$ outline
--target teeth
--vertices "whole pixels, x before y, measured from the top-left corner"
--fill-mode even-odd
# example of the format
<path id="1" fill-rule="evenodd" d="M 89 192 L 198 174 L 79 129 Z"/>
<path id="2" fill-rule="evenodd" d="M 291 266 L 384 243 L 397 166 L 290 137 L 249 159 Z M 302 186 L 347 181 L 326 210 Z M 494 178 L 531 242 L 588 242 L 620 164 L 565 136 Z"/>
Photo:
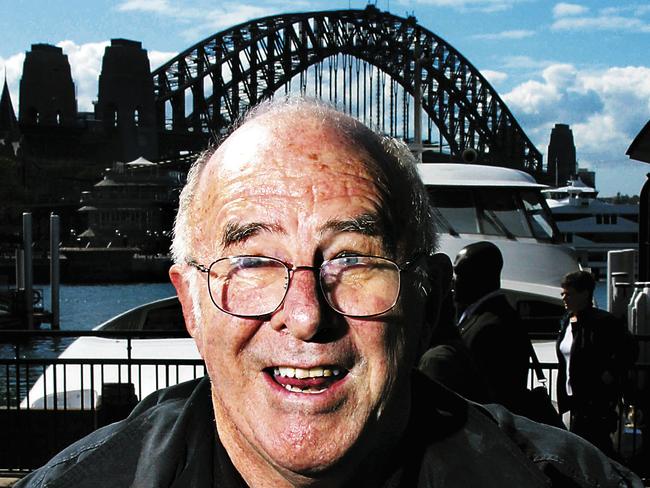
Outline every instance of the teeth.
<path id="1" fill-rule="evenodd" d="M 321 367 L 317 367 L 308 369 L 288 367 L 274 367 L 274 375 L 290 378 L 297 378 L 299 379 L 325 377 L 338 376 L 341 374 L 341 370 L 337 368 L 330 369 Z"/>
<path id="2" fill-rule="evenodd" d="M 295 377 L 295 369 L 290 367 L 278 367 L 280 368 L 275 368 L 275 369 L 274 373 L 277 375 L 291 378 Z"/>
<path id="3" fill-rule="evenodd" d="M 289 385 L 284 385 L 285 389 L 291 392 L 297 393 L 312 394 L 316 394 L 321 393 L 326 390 L 324 389 L 326 388 L 318 389 L 313 389 L 309 388 L 303 389 L 293 386 Z"/>
<path id="4" fill-rule="evenodd" d="M 302 379 L 310 377 L 310 370 L 300 369 L 302 368 L 296 368 L 295 371 L 295 377 L 299 379 Z"/>

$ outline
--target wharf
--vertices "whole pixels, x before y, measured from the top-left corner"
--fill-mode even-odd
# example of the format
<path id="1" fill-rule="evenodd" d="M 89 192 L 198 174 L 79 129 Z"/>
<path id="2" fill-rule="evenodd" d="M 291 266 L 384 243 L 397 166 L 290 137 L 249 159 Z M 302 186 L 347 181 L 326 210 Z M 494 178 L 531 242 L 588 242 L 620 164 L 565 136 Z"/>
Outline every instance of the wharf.
<path id="1" fill-rule="evenodd" d="M 25 294 L 24 290 L 8 290 L 0 290 L 0 330 L 4 330 L 23 329 L 27 328 L 27 315 L 25 303 Z M 34 300 L 31 313 L 33 318 L 33 324 L 35 329 L 40 329 L 43 323 L 52 323 L 52 313 L 44 309 L 43 301 L 43 290 L 33 288 Z"/>

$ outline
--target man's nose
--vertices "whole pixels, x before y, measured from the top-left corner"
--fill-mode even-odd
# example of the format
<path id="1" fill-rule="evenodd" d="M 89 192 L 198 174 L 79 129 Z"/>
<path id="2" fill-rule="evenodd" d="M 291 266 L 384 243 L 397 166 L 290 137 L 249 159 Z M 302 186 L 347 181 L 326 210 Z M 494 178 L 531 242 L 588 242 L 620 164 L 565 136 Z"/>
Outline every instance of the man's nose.
<path id="1" fill-rule="evenodd" d="M 304 341 L 309 341 L 317 334 L 321 326 L 322 314 L 322 301 L 319 296 L 318 274 L 315 270 L 302 268 L 293 271 L 285 299 L 280 310 L 273 315 L 271 322 L 275 329 L 280 330 L 285 327 L 295 337 Z"/>

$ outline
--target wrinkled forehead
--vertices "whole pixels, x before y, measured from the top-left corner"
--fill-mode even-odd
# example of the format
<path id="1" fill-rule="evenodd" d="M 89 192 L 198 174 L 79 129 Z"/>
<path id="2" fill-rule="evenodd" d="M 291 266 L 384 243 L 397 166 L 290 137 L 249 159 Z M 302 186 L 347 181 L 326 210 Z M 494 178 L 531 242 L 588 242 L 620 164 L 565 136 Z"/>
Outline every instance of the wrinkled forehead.
<path id="1" fill-rule="evenodd" d="M 357 126 L 349 121 L 340 121 L 308 116 L 299 118 L 294 114 L 281 114 L 272 118 L 262 115 L 239 128 L 217 149 L 202 171 L 190 218 L 195 229 L 201 227 L 202 220 L 211 219 L 211 225 L 220 225 L 228 214 L 219 210 L 225 207 L 233 209 L 232 199 L 237 198 L 241 204 L 250 196 L 257 200 L 265 194 L 286 196 L 296 206 L 304 198 L 307 206 L 334 197 L 353 199 L 368 198 L 375 202 L 374 209 L 383 225 L 391 220 L 387 194 L 380 166 L 366 147 L 372 147 L 373 154 L 377 153 L 372 145 L 372 133 L 367 137 L 363 132 L 366 128 Z"/>
<path id="2" fill-rule="evenodd" d="M 359 133 L 351 134 L 350 129 L 354 126 L 342 127 L 333 120 L 289 112 L 277 114 L 265 114 L 245 124 L 228 137 L 215 153 L 206 167 L 210 177 L 202 180 L 207 183 L 222 182 L 259 172 L 290 171 L 296 174 L 329 169 L 340 172 L 342 177 L 347 173 L 352 175 L 364 172 L 376 173 L 379 169 L 377 163 L 361 143 Z"/>

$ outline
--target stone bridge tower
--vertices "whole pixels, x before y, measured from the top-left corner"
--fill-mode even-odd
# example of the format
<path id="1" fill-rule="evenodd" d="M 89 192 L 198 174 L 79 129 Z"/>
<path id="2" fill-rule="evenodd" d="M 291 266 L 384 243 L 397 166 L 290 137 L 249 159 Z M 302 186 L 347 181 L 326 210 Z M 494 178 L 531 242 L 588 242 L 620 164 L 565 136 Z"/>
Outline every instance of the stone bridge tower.
<path id="1" fill-rule="evenodd" d="M 19 118 L 21 125 L 28 126 L 53 126 L 68 127 L 74 125 L 77 115 L 75 89 L 67 56 L 63 52 L 62 48 L 46 44 L 33 44 L 30 51 L 26 53 L 20 85 Z"/>
<path id="2" fill-rule="evenodd" d="M 107 147 L 111 148 L 111 158 L 115 161 L 127 162 L 142 156 L 150 160 L 158 158 L 158 148 L 153 85 L 148 57 L 140 42 L 122 39 L 113 39 L 110 46 L 105 49 L 99 81 L 98 100 L 95 107 L 95 118 L 102 122 L 105 131 L 111 142 Z"/>

